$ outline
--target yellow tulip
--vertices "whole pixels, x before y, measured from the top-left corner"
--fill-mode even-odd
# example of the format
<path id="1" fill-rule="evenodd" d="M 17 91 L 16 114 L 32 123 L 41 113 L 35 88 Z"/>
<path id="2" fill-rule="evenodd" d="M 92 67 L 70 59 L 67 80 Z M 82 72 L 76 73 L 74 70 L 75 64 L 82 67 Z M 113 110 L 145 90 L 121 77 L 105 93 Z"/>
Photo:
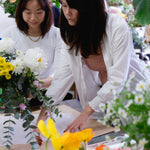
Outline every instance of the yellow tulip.
<path id="1" fill-rule="evenodd" d="M 43 119 L 42 121 L 41 119 L 38 123 L 38 127 L 40 131 L 46 138 L 50 138 L 51 135 L 49 133 L 46 127 L 45 126 Z"/>
<path id="2" fill-rule="evenodd" d="M 76 135 L 79 139 L 81 141 L 87 142 L 91 140 L 95 134 L 96 133 L 90 134 L 92 133 L 92 129 L 90 128 L 86 129 L 85 129 L 79 132 L 74 133 L 76 134 Z"/>
<path id="3" fill-rule="evenodd" d="M 49 119 L 47 124 L 47 128 L 45 125 L 43 120 L 40 120 L 38 124 L 38 127 L 40 131 L 46 138 L 51 139 L 52 144 L 55 150 L 79 150 L 79 148 L 81 144 L 82 141 L 87 142 L 93 138 L 94 134 L 95 133 L 91 134 L 92 133 L 92 129 L 87 129 L 74 133 L 66 132 L 61 136 L 59 132 L 57 130 L 55 126 L 55 124 L 52 119 Z"/>

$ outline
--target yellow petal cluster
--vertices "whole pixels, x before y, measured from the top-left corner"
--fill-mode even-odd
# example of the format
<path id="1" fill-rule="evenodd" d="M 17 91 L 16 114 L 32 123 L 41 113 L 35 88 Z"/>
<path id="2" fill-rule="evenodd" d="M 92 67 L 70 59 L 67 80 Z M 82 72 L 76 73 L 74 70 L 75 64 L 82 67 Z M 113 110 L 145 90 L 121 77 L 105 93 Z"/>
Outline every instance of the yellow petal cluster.
<path id="1" fill-rule="evenodd" d="M 11 76 L 9 72 L 14 70 L 14 67 L 11 63 L 7 62 L 6 62 L 5 58 L 4 58 L 0 56 L 0 76 L 5 76 L 5 77 L 7 80 L 11 79 Z"/>
<path id="2" fill-rule="evenodd" d="M 93 138 L 94 134 L 94 132 L 92 135 L 92 130 L 91 128 L 87 129 L 74 133 L 66 132 L 62 135 L 60 135 L 60 134 L 57 130 L 55 126 L 55 124 L 52 119 L 49 119 L 47 124 L 47 128 L 45 125 L 43 120 L 40 120 L 38 123 L 38 128 L 43 135 L 47 138 L 51 139 L 52 144 L 55 150 L 79 150 L 79 148 L 81 144 L 81 142 L 87 142 Z"/>

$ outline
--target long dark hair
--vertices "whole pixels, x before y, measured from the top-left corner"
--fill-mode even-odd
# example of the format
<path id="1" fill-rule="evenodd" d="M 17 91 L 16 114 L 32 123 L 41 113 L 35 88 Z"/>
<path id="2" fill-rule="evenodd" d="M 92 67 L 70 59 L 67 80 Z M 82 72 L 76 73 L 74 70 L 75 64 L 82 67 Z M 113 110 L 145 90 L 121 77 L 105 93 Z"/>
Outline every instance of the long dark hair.
<path id="1" fill-rule="evenodd" d="M 101 47 L 101 43 L 104 35 L 106 26 L 107 14 L 105 10 L 105 5 L 104 0 L 92 0 L 94 1 L 88 0 L 66 0 L 70 8 L 74 8 L 78 10 L 79 15 L 78 17 L 78 21 L 76 26 L 70 26 L 63 13 L 63 11 L 62 11 L 60 19 L 60 27 L 61 35 L 65 43 L 70 46 L 70 51 L 72 51 L 72 49 L 74 46 L 76 50 L 76 54 L 80 51 L 83 57 L 87 58 L 90 54 L 98 55 L 99 53 L 99 51 L 98 51 Z"/>
<path id="2" fill-rule="evenodd" d="M 41 25 L 41 34 L 43 38 L 48 31 L 49 31 L 53 21 L 53 16 L 52 11 L 49 5 L 47 0 L 38 0 L 39 4 L 40 2 L 41 7 L 45 12 L 45 16 L 44 20 Z M 22 13 L 25 9 L 25 7 L 27 3 L 30 0 L 19 0 L 18 5 L 17 3 L 16 13 L 15 17 L 17 26 L 23 33 L 28 34 L 28 25 L 24 20 L 22 14 Z"/>

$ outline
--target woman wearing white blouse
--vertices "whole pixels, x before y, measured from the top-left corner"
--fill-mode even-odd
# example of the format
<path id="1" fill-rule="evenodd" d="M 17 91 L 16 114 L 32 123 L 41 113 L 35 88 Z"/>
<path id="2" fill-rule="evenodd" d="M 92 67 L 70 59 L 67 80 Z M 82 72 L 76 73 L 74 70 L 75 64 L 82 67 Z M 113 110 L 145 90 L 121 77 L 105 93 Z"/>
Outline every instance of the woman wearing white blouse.
<path id="1" fill-rule="evenodd" d="M 47 55 L 48 65 L 44 72 L 40 72 L 39 79 L 44 82 L 44 83 L 39 86 L 42 87 L 49 87 L 52 81 L 51 72 L 54 72 L 55 68 L 57 68 L 58 67 L 59 57 L 61 42 L 62 41 L 60 35 L 59 29 L 53 26 L 52 27 L 53 19 L 53 15 L 50 7 L 49 6 L 48 1 L 42 0 L 19 0 L 16 10 L 16 17 L 15 15 L 16 25 L 12 26 L 2 32 L 1 36 L 2 38 L 7 37 L 11 38 L 15 41 L 15 45 L 16 49 L 18 49 L 23 53 L 25 53 L 27 49 L 31 49 L 37 47 L 39 47 L 44 50 L 45 54 Z M 52 65 L 53 65 L 53 69 L 52 70 Z"/>
<path id="2" fill-rule="evenodd" d="M 74 81 L 76 85 L 81 105 L 83 110 L 79 116 L 67 127 L 65 131 L 75 132 L 77 129 L 82 130 L 88 120 L 93 114 L 97 114 L 100 110 L 99 106 L 101 103 L 106 104 L 110 101 L 114 99 L 114 95 L 112 91 L 113 90 L 117 93 L 121 92 L 124 84 L 127 80 L 129 76 L 132 72 L 135 72 L 135 81 L 142 80 L 147 80 L 150 75 L 149 71 L 144 70 L 145 66 L 144 62 L 138 58 L 135 53 L 133 47 L 133 43 L 131 34 L 127 24 L 123 18 L 116 14 L 110 14 L 105 11 L 105 7 L 104 0 L 93 0 L 95 1 L 87 0 L 62 0 L 62 10 L 60 26 L 61 35 L 64 41 L 63 47 L 61 53 L 61 65 L 52 83 L 47 92 L 47 96 L 52 97 L 55 103 L 60 103 Z M 42 110 L 38 119 L 44 118 L 43 113 L 44 110 Z M 132 82 L 133 86 L 137 82 Z"/>

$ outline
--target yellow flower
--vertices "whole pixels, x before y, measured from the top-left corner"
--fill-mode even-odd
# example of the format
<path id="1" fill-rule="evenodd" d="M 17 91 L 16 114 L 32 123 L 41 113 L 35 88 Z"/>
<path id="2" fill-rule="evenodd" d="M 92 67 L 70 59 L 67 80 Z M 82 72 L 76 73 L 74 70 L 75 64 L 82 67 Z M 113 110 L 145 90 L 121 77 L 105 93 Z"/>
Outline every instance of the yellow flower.
<path id="1" fill-rule="evenodd" d="M 2 70 L 0 74 L 2 75 L 6 75 L 10 73 L 9 72 L 8 70 Z"/>
<path id="2" fill-rule="evenodd" d="M 7 62 L 6 61 L 5 68 L 9 70 L 9 71 L 13 71 L 14 69 L 14 67 L 11 63 Z"/>
<path id="3" fill-rule="evenodd" d="M 5 58 L 4 58 L 0 56 L 0 64 L 2 64 L 6 62 Z"/>
<path id="4" fill-rule="evenodd" d="M 7 80 L 11 79 L 11 75 L 9 73 L 5 75 L 5 77 Z"/>
<path id="5" fill-rule="evenodd" d="M 2 64 L 0 64 L 0 71 L 4 70 L 4 65 Z"/>
<path id="6" fill-rule="evenodd" d="M 90 128 L 86 129 L 85 129 L 79 132 L 74 133 L 78 135 L 75 135 L 78 137 L 80 141 L 88 142 L 89 141 L 92 139 L 95 133 L 91 134 L 92 133 L 92 129 Z"/>
<path id="7" fill-rule="evenodd" d="M 122 17 L 125 18 L 126 21 L 128 18 L 125 14 L 121 13 L 117 13 Z"/>
<path id="8" fill-rule="evenodd" d="M 42 134 L 46 137 L 50 139 L 51 139 L 52 144 L 55 150 L 78 150 L 81 144 L 81 142 L 86 141 L 87 143 L 90 139 L 91 140 L 94 135 L 94 133 L 92 134 L 91 135 L 92 129 L 86 129 L 79 132 L 74 133 L 66 132 L 61 136 L 59 132 L 58 132 L 52 119 L 49 119 L 47 125 L 47 127 L 46 128 L 43 120 L 41 120 L 39 121 L 38 126 L 39 129 Z"/>

